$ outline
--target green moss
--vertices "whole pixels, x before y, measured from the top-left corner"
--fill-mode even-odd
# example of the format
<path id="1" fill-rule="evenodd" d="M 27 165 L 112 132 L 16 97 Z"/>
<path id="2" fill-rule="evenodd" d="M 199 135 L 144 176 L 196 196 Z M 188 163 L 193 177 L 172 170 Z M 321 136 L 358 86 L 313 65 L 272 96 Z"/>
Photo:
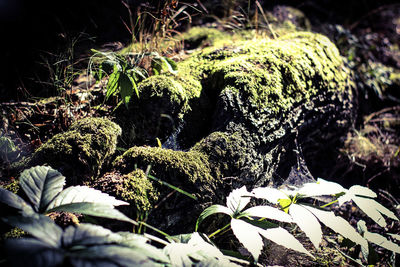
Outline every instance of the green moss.
<path id="1" fill-rule="evenodd" d="M 5 189 L 14 193 L 15 194 L 17 194 L 20 188 L 19 183 L 20 182 L 16 179 L 13 179 L 12 181 L 6 184 L 2 185 L 0 185 L 0 187 L 4 188 Z"/>
<path id="2" fill-rule="evenodd" d="M 238 133 L 230 134 L 223 132 L 214 132 L 196 144 L 190 151 L 196 151 L 207 155 L 207 157 L 214 175 L 217 178 L 237 176 L 240 170 L 246 163 L 245 157 L 246 153 L 245 146 L 246 148 L 246 141 L 242 139 Z"/>
<path id="3" fill-rule="evenodd" d="M 4 239 L 15 238 L 20 238 L 24 237 L 29 234 L 27 233 L 21 229 L 16 227 L 12 229 L 4 234 Z"/>
<path id="4" fill-rule="evenodd" d="M 152 208 L 154 204 L 158 199 L 158 193 L 154 187 L 152 183 L 147 177 L 145 173 L 141 169 L 137 169 L 127 174 L 122 177 L 123 183 L 120 187 L 117 187 L 117 195 L 120 195 L 122 199 L 130 203 L 135 207 L 136 207 L 139 212 L 148 211 Z"/>
<path id="5" fill-rule="evenodd" d="M 119 170 L 123 170 L 124 173 L 130 172 L 137 167 L 143 169 L 147 169 L 148 166 L 151 166 L 152 173 L 158 178 L 175 186 L 179 186 L 182 185 L 185 189 L 183 190 L 196 191 L 201 190 L 201 188 L 207 187 L 208 188 L 214 184 L 214 180 L 211 174 L 211 170 L 207 159 L 203 154 L 196 151 L 191 151 L 187 152 L 164 149 L 153 147 L 132 147 L 121 156 L 116 159 L 114 163 L 114 167 Z"/>
<path id="6" fill-rule="evenodd" d="M 60 169 L 65 176 L 78 174 L 81 176 L 92 176 L 98 174 L 102 166 L 115 151 L 118 136 L 122 133 L 119 126 L 107 119 L 99 118 L 86 118 L 75 123 L 70 127 L 68 131 L 56 135 L 38 149 L 33 155 L 29 165 L 35 165 L 48 164 L 54 168 Z"/>
<path id="7" fill-rule="evenodd" d="M 213 28 L 201 27 L 192 27 L 191 29 L 183 34 L 181 38 L 184 42 L 186 48 L 193 49 L 202 46 L 218 46 L 231 40 L 231 35 L 225 32 L 223 32 Z"/>
<path id="8" fill-rule="evenodd" d="M 213 87 L 218 87 L 223 91 L 242 94 L 251 105 L 259 109 L 268 109 L 274 113 L 278 113 L 289 109 L 296 103 L 309 99 L 314 95 L 320 93 L 319 89 L 328 90 L 345 90 L 349 74 L 343 69 L 343 63 L 337 48 L 324 36 L 317 34 L 305 32 L 298 32 L 283 36 L 275 40 L 251 41 L 244 42 L 238 47 L 200 56 L 203 60 L 211 56 L 208 63 L 204 62 L 201 67 L 194 67 L 200 64 L 194 60 L 186 67 L 195 70 L 201 68 L 200 72 L 208 76 L 208 84 Z"/>

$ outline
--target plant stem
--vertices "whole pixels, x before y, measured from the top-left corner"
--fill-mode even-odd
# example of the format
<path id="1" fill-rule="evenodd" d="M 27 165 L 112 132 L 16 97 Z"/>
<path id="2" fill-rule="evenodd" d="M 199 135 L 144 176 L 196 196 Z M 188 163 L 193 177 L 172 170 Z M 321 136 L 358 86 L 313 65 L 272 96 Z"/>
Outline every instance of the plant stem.
<path id="1" fill-rule="evenodd" d="M 224 230 L 230 226 L 230 223 L 228 223 L 228 224 L 221 228 L 216 231 L 208 236 L 210 238 L 216 235 Z"/>
<path id="2" fill-rule="evenodd" d="M 338 199 L 335 200 L 322 206 L 319 207 L 324 208 L 333 204 L 339 201 L 338 200 Z"/>

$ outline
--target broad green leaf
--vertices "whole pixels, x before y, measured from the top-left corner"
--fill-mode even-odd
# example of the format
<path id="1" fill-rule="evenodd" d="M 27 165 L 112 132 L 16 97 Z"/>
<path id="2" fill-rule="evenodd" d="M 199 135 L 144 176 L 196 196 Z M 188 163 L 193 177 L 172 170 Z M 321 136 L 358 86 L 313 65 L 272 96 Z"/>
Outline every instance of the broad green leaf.
<path id="1" fill-rule="evenodd" d="M 232 216 L 233 214 L 231 210 L 224 206 L 216 204 L 217 205 L 213 205 L 207 208 L 202 212 L 197 220 L 196 224 L 195 231 L 197 231 L 200 224 L 204 219 L 211 215 L 218 213 L 222 213 Z"/>
<path id="2" fill-rule="evenodd" d="M 164 265 L 158 265 L 154 260 L 150 258 L 140 250 L 138 250 L 116 244 L 110 244 L 108 245 L 98 245 L 81 248 L 72 251 L 72 253 L 67 254 L 70 262 L 71 266 L 78 267 L 89 267 L 105 266 L 109 267 L 132 266 L 143 266 L 147 267 L 160 266 Z"/>
<path id="3" fill-rule="evenodd" d="M 364 197 L 376 198 L 377 196 L 377 194 L 370 189 L 369 188 L 358 185 L 353 185 L 353 186 L 349 188 L 349 193 L 354 194 L 352 195 L 366 196 Z"/>
<path id="4" fill-rule="evenodd" d="M 347 190 L 343 188 L 340 184 L 337 183 L 324 180 L 325 179 L 318 178 L 317 182 L 308 183 L 304 184 L 298 191 L 298 194 L 308 197 L 320 196 L 329 195 L 334 195 L 347 191 Z"/>
<path id="5" fill-rule="evenodd" d="M 124 73 L 120 73 L 120 76 L 118 81 L 122 100 L 127 108 L 128 108 L 129 102 L 134 90 L 134 86 L 130 78 L 128 75 Z"/>
<path id="6" fill-rule="evenodd" d="M 0 187 L 0 202 L 5 204 L 10 207 L 14 208 L 24 213 L 29 214 L 33 213 L 34 212 L 31 206 L 23 199 L 17 195 L 5 189 Z"/>
<path id="7" fill-rule="evenodd" d="M 115 209 L 113 205 L 101 203 L 96 203 L 83 202 L 79 203 L 73 203 L 57 206 L 47 212 L 60 211 L 75 213 L 79 213 L 87 215 L 100 217 L 112 219 L 115 219 L 132 223 L 136 225 L 137 223 L 119 211 Z"/>
<path id="8" fill-rule="evenodd" d="M 276 227 L 278 228 L 273 228 L 260 231 L 260 234 L 267 239 L 271 240 L 272 241 L 277 244 L 296 251 L 306 254 L 311 257 L 314 258 L 303 246 L 297 239 L 286 230 L 280 227 Z"/>
<path id="9" fill-rule="evenodd" d="M 20 181 L 20 185 L 26 194 L 33 205 L 34 210 L 37 212 L 42 212 L 46 209 L 48 205 L 57 195 L 62 189 L 65 183 L 65 177 L 61 175 L 58 171 L 46 166 L 37 166 L 26 170 L 22 172 L 19 179 Z"/>
<path id="10" fill-rule="evenodd" d="M 394 252 L 400 254 L 400 246 L 390 241 L 386 238 L 383 236 L 376 233 L 369 232 L 366 227 L 365 221 L 359 221 L 358 223 L 358 227 L 363 229 L 363 234 L 364 238 L 370 242 L 371 242 L 386 249 Z"/>
<path id="11" fill-rule="evenodd" d="M 321 226 L 317 219 L 311 212 L 301 205 L 296 204 L 292 204 L 289 209 L 289 213 L 293 219 L 293 220 L 307 236 L 311 241 L 316 248 L 318 248 L 320 243 L 322 239 L 322 233 Z"/>
<path id="12" fill-rule="evenodd" d="M 175 62 L 173 60 L 166 57 L 162 57 L 160 58 L 163 64 L 163 66 L 165 66 L 166 67 L 168 72 L 175 74 L 177 73 L 177 66 Z"/>
<path id="13" fill-rule="evenodd" d="M 57 196 L 49 205 L 46 212 L 51 212 L 55 208 L 59 206 L 74 203 L 80 203 L 87 202 L 94 203 L 107 204 L 115 206 L 124 205 L 129 205 L 129 203 L 122 201 L 118 200 L 111 196 L 98 190 L 85 186 L 73 186 L 65 189 L 60 193 Z"/>
<path id="14" fill-rule="evenodd" d="M 128 232 L 118 232 L 117 234 L 121 236 L 123 239 L 117 243 L 122 245 L 127 246 L 144 255 L 159 262 L 165 262 L 165 263 L 169 262 L 169 260 L 167 256 L 163 253 L 163 251 L 147 243 L 149 239 L 141 235 Z"/>
<path id="15" fill-rule="evenodd" d="M 250 201 L 250 194 L 247 190 L 245 186 L 241 187 L 241 188 L 233 190 L 228 196 L 226 200 L 226 206 L 231 210 L 231 214 L 234 214 L 241 211 Z"/>
<path id="16" fill-rule="evenodd" d="M 236 219 L 232 218 L 231 223 L 231 228 L 233 232 L 236 237 L 245 248 L 250 252 L 256 262 L 260 254 L 263 246 L 263 242 L 261 237 L 258 231 L 266 231 L 262 229 L 257 227 L 256 227 L 241 220 Z"/>
<path id="17" fill-rule="evenodd" d="M 66 228 L 62 236 L 62 242 L 63 246 L 67 247 L 78 246 L 93 245 L 108 244 L 112 244 L 117 243 L 123 240 L 122 236 L 98 225 L 86 224 L 84 223 L 77 226 L 70 226 Z"/>
<path id="18" fill-rule="evenodd" d="M 171 265 L 174 266 L 180 267 L 181 266 L 191 266 L 194 264 L 189 256 L 189 255 L 194 254 L 196 253 L 196 249 L 191 246 L 187 244 L 181 243 L 172 243 L 164 247 L 164 252 L 170 259 Z"/>
<path id="19" fill-rule="evenodd" d="M 242 212 L 252 216 L 253 216 L 270 219 L 289 223 L 293 222 L 292 218 L 286 213 L 276 208 L 268 206 L 255 206 L 244 211 Z"/>
<path id="20" fill-rule="evenodd" d="M 346 220 L 341 217 L 337 216 L 331 211 L 325 211 L 307 206 L 303 206 L 307 209 L 318 218 L 318 220 L 331 229 L 344 237 L 349 239 L 357 244 L 361 245 L 361 247 L 365 248 L 369 247 L 367 241 L 359 234 L 357 232 Z"/>
<path id="21" fill-rule="evenodd" d="M 165 58 L 165 59 L 168 63 L 170 68 L 171 68 L 172 71 L 177 71 L 178 69 L 177 64 L 173 59 L 166 57 Z"/>
<path id="22" fill-rule="evenodd" d="M 110 74 L 107 84 L 107 90 L 105 98 L 106 100 L 110 99 L 108 98 L 113 95 L 117 89 L 119 85 L 119 81 L 120 73 L 119 71 L 114 70 L 114 72 Z"/>
<path id="23" fill-rule="evenodd" d="M 8 224 L 19 228 L 45 243 L 53 248 L 57 248 L 61 246 L 62 229 L 57 225 L 48 217 L 44 215 L 40 214 L 35 214 L 35 216 L 27 216 L 29 217 L 21 216 L 10 216 L 2 218 L 3 221 Z"/>
<path id="24" fill-rule="evenodd" d="M 278 204 L 278 200 L 281 199 L 288 199 L 288 196 L 280 190 L 275 188 L 265 187 L 260 187 L 252 190 L 254 197 L 259 198 L 265 199 L 269 202 L 274 204 Z"/>
<path id="25" fill-rule="evenodd" d="M 64 259 L 64 252 L 59 249 L 49 245 L 49 244 L 37 239 L 33 238 L 20 238 L 16 239 L 7 239 L 5 242 L 4 248 L 6 252 L 8 260 L 6 266 L 21 267 L 32 267 L 55 266 L 62 266 Z"/>

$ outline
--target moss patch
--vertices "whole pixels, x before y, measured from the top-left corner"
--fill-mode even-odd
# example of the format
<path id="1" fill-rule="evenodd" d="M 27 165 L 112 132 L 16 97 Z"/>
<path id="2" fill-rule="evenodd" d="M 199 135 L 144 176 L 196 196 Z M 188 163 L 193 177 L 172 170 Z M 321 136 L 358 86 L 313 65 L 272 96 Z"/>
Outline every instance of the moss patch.
<path id="1" fill-rule="evenodd" d="M 157 190 L 153 185 L 152 181 L 149 180 L 144 172 L 140 169 L 137 169 L 127 174 L 122 174 L 118 172 L 113 172 L 107 173 L 102 177 L 92 182 L 90 186 L 107 193 L 117 198 L 125 201 L 129 203 L 130 207 L 121 207 L 130 215 L 137 217 L 146 212 L 150 211 L 158 199 L 159 194 Z"/>
<path id="2" fill-rule="evenodd" d="M 194 151 L 185 152 L 153 147 L 132 147 L 121 156 L 116 159 L 114 163 L 115 169 L 128 173 L 137 167 L 143 169 L 147 169 L 149 165 L 154 176 L 175 186 L 183 186 L 183 189 L 193 193 L 201 191 L 205 189 L 210 189 L 216 183 L 211 175 L 211 170 L 207 158 L 201 153 Z"/>
<path id="3" fill-rule="evenodd" d="M 107 119 L 99 118 L 86 118 L 75 123 L 70 127 L 68 131 L 56 135 L 43 145 L 33 154 L 30 165 L 37 165 L 48 164 L 54 168 L 58 169 L 67 177 L 72 177 L 77 175 L 88 178 L 97 175 L 103 165 L 115 151 L 118 137 L 121 133 L 120 127 L 116 124 Z M 77 181 L 73 181 L 75 184 Z"/>

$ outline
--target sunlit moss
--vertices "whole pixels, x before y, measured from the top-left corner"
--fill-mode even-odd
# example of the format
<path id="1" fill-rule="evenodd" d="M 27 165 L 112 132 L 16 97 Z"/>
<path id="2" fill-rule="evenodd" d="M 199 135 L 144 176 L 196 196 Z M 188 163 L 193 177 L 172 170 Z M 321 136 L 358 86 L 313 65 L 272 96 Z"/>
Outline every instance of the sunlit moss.
<path id="1" fill-rule="evenodd" d="M 60 169 L 63 174 L 67 176 L 78 174 L 82 177 L 87 176 L 92 176 L 98 174 L 102 166 L 115 151 L 118 136 L 122 133 L 119 126 L 107 119 L 99 118 L 86 118 L 75 123 L 70 127 L 68 131 L 56 135 L 38 149 L 33 155 L 29 165 L 37 165 L 48 164 L 54 168 Z"/>

